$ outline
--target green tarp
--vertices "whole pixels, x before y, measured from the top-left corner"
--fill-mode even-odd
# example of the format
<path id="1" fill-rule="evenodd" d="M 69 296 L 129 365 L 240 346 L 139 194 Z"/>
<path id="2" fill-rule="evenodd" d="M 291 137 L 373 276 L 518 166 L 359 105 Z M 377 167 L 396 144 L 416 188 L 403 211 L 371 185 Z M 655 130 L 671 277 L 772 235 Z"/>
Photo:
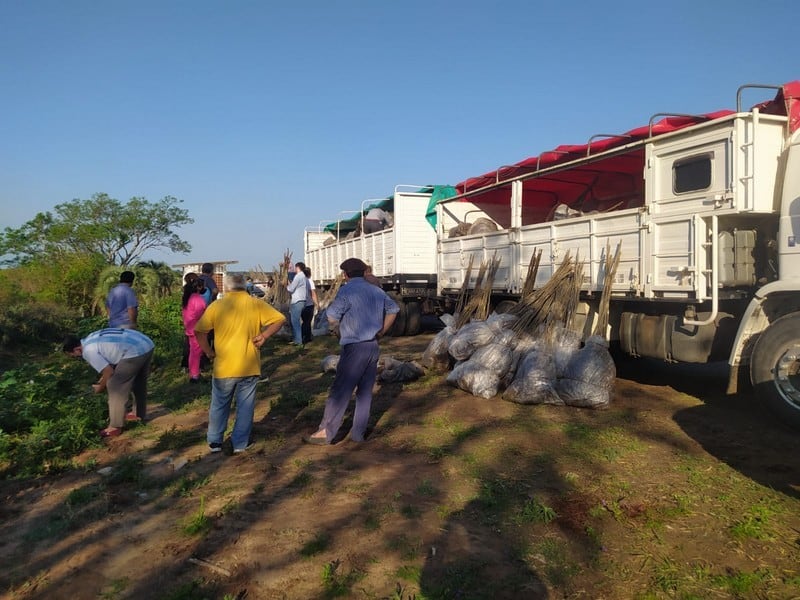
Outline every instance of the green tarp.
<path id="1" fill-rule="evenodd" d="M 426 219 L 435 230 L 437 224 L 436 205 L 440 202 L 457 195 L 457 192 L 455 188 L 451 186 L 433 186 L 433 191 L 426 212 Z"/>

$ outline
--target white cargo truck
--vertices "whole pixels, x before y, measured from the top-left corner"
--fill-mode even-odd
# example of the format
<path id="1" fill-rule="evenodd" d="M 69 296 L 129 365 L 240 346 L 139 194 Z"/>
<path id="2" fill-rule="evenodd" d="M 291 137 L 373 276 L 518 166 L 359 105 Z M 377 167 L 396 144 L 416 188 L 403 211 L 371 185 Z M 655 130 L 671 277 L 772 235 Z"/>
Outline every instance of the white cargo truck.
<path id="1" fill-rule="evenodd" d="M 398 185 L 390 198 L 363 201 L 359 209 L 348 213 L 348 217 L 306 228 L 304 246 L 305 261 L 311 270 L 315 284 L 325 289 L 330 287 L 341 273 L 339 266 L 345 259 L 354 257 L 362 260 L 372 268 L 372 274 L 389 293 L 400 303 L 401 309 L 392 331 L 392 335 L 414 335 L 419 332 L 422 318 L 422 302 L 436 295 L 436 235 L 434 227 L 426 220 L 426 213 L 434 188 L 427 186 Z M 366 217 L 372 208 L 378 208 L 392 215 L 392 225 L 373 233 L 364 233 Z"/>
<path id="2" fill-rule="evenodd" d="M 561 147 L 456 185 L 458 195 L 437 205 L 437 254 L 438 294 L 451 297 L 460 291 L 471 256 L 476 266 L 496 256 L 500 262 L 493 289 L 495 301 L 519 298 L 533 252 L 542 251 L 537 288 L 548 280 L 567 252 L 584 262 L 580 324 L 585 334 L 596 320 L 605 274 L 606 248 L 620 248 L 621 258 L 612 286 L 608 336 L 630 355 L 693 363 L 726 360 L 730 366 L 729 392 L 735 392 L 740 375 L 749 374 L 757 398 L 788 421 L 800 426 L 800 81 L 778 86 L 746 85 L 738 90 L 736 110 L 696 115 L 659 113 L 647 125 L 620 135 L 596 134 L 584 145 Z M 742 96 L 758 93 L 752 89 L 777 89 L 775 99 L 742 110 Z M 457 234 L 479 219 L 488 226 L 479 233 Z"/>

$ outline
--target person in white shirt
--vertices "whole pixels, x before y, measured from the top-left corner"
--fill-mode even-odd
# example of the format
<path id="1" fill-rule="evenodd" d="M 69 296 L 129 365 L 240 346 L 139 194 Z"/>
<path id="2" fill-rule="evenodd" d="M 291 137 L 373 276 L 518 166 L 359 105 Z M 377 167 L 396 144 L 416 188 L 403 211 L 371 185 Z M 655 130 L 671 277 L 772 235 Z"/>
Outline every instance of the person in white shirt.
<path id="1" fill-rule="evenodd" d="M 306 305 L 306 301 L 309 293 L 308 291 L 307 280 L 304 272 L 306 265 L 302 262 L 295 263 L 295 274 L 292 280 L 286 288 L 291 295 L 290 314 L 293 336 L 292 344 L 303 347 L 302 324 L 302 312 Z"/>

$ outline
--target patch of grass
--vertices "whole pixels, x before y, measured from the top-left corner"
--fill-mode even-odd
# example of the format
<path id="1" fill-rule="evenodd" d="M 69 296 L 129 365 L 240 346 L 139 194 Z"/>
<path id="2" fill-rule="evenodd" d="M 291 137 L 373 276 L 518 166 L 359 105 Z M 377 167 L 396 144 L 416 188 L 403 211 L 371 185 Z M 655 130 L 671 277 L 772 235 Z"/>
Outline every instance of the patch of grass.
<path id="1" fill-rule="evenodd" d="M 62 513 L 56 513 L 34 525 L 25 533 L 24 537 L 25 541 L 34 543 L 60 536 L 69 530 L 71 525 L 70 521 L 67 515 Z"/>
<path id="2" fill-rule="evenodd" d="M 212 480 L 210 475 L 202 477 L 196 473 L 190 473 L 179 478 L 170 484 L 165 490 L 165 494 L 177 497 L 189 497 L 193 491 L 208 484 Z"/>
<path id="3" fill-rule="evenodd" d="M 513 520 L 516 524 L 531 523 L 542 523 L 546 524 L 552 522 L 557 516 L 555 510 L 539 501 L 535 498 L 531 498 L 525 502 Z"/>
<path id="4" fill-rule="evenodd" d="M 109 584 L 108 588 L 101 593 L 99 597 L 104 600 L 114 600 L 122 592 L 126 589 L 129 583 L 129 579 L 126 577 L 114 580 Z"/>
<path id="5" fill-rule="evenodd" d="M 546 538 L 534 546 L 533 551 L 537 558 L 544 563 L 544 575 L 551 584 L 557 586 L 563 586 L 580 571 L 579 566 L 569 560 L 567 551 L 564 543 L 556 539 L 550 538 Z"/>
<path id="6" fill-rule="evenodd" d="M 314 402 L 314 396 L 306 390 L 298 389 L 283 389 L 280 393 L 277 399 L 270 402 L 270 413 L 274 416 L 282 415 L 287 416 L 293 416 L 307 408 L 311 407 Z"/>
<path id="7" fill-rule="evenodd" d="M 411 505 L 403 505 L 400 509 L 400 514 L 406 518 L 411 519 L 416 519 L 420 517 L 422 513 L 421 509 L 415 506 Z"/>
<path id="8" fill-rule="evenodd" d="M 180 585 L 159 598 L 159 600 L 213 600 L 215 597 L 214 590 L 209 589 L 199 580 L 195 580 Z"/>
<path id="9" fill-rule="evenodd" d="M 312 540 L 303 545 L 303 546 L 300 550 L 300 555 L 307 558 L 311 557 L 324 551 L 330 546 L 331 538 L 329 534 L 323 532 L 317 534 Z"/>
<path id="10" fill-rule="evenodd" d="M 435 496 L 439 492 L 433 485 L 430 479 L 423 479 L 419 484 L 416 489 L 416 493 L 422 496 L 431 497 Z"/>
<path id="11" fill-rule="evenodd" d="M 168 450 L 176 450 L 192 446 L 203 440 L 205 436 L 204 432 L 195 429 L 179 430 L 175 424 L 170 429 L 162 433 L 152 449 L 157 452 Z"/>
<path id="12" fill-rule="evenodd" d="M 729 531 L 732 537 L 739 540 L 748 539 L 770 539 L 769 527 L 770 523 L 770 519 L 774 516 L 774 512 L 770 507 L 763 503 L 759 503 L 748 508 L 745 514 L 730 527 Z"/>
<path id="13" fill-rule="evenodd" d="M 403 560 L 413 560 L 419 557 L 421 553 L 422 543 L 421 539 L 412 540 L 407 536 L 403 534 L 390 538 L 386 544 L 388 550 L 398 553 Z"/>
<path id="14" fill-rule="evenodd" d="M 198 510 L 183 522 L 182 531 L 187 535 L 193 536 L 196 535 L 203 534 L 211 528 L 211 521 L 205 513 L 205 498 L 201 496 L 200 501 L 200 506 Z"/>
<path id="15" fill-rule="evenodd" d="M 128 455 L 122 457 L 114 464 L 113 469 L 108 478 L 109 484 L 133 483 L 138 484 L 143 483 L 144 477 L 142 469 L 144 461 L 142 457 L 137 455 Z"/>
<path id="16" fill-rule="evenodd" d="M 73 509 L 90 503 L 103 494 L 105 490 L 104 486 L 98 484 L 72 489 L 65 500 L 65 504 L 69 507 Z"/>
<path id="17" fill-rule="evenodd" d="M 731 571 L 723 575 L 712 577 L 712 581 L 718 586 L 729 592 L 733 597 L 738 598 L 750 596 L 760 586 L 768 582 L 772 578 L 768 569 L 759 569 L 753 572 Z"/>
<path id="18" fill-rule="evenodd" d="M 395 576 L 403 580 L 419 585 L 421 580 L 422 572 L 422 567 L 415 565 L 401 565 L 395 572 Z"/>
<path id="19" fill-rule="evenodd" d="M 357 569 L 353 569 L 348 572 L 344 572 L 342 568 L 339 559 L 323 565 L 321 576 L 325 598 L 333 598 L 346 596 L 350 596 L 352 586 L 364 577 L 364 573 Z"/>
<path id="20" fill-rule="evenodd" d="M 653 569 L 652 580 L 653 584 L 661 591 L 667 593 L 673 593 L 678 590 L 682 577 L 680 569 L 672 559 L 665 557 L 656 563 Z"/>

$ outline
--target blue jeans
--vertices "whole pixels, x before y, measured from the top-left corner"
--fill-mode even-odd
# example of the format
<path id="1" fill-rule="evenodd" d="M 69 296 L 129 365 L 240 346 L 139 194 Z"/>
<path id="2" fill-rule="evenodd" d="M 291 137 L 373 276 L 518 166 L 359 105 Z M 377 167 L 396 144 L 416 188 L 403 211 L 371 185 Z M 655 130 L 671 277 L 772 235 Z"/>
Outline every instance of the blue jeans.
<path id="1" fill-rule="evenodd" d="M 233 378 L 212 378 L 212 396 L 209 411 L 209 422 L 207 440 L 209 444 L 223 442 L 224 433 L 227 428 L 232 401 L 236 400 L 236 416 L 231 438 L 234 449 L 244 449 L 248 446 L 253 421 L 256 387 L 259 377 L 255 376 Z"/>
<path id="2" fill-rule="evenodd" d="M 302 331 L 302 313 L 305 306 L 305 301 L 301 301 L 290 304 L 290 314 L 293 333 L 293 342 L 299 345 L 303 344 Z"/>

